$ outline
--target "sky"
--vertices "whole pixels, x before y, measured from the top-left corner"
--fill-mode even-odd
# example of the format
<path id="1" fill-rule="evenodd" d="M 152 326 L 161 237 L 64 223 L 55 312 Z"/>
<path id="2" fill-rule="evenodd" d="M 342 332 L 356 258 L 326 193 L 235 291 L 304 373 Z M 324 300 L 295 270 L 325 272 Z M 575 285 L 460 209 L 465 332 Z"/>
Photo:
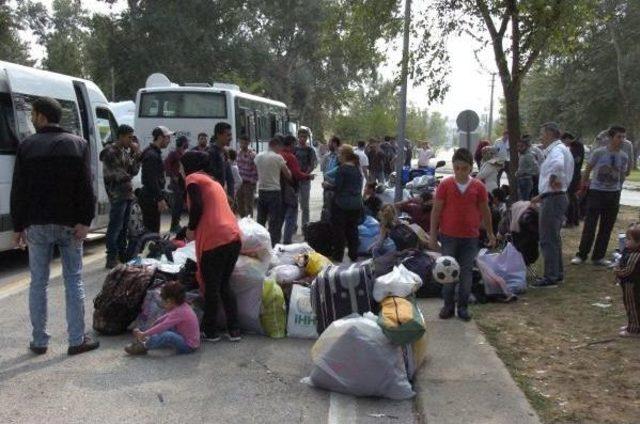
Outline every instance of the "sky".
<path id="1" fill-rule="evenodd" d="M 449 91 L 442 103 L 429 105 L 426 99 L 426 87 L 415 86 L 409 81 L 407 97 L 408 102 L 416 106 L 441 113 L 453 124 L 458 113 L 466 109 L 472 109 L 480 115 L 488 114 L 490 101 L 491 72 L 497 72 L 492 51 L 488 49 L 483 50 L 476 59 L 474 52 L 475 41 L 470 36 L 460 36 L 450 39 L 447 47 L 450 57 Z M 386 52 L 388 60 L 379 67 L 380 74 L 386 78 L 391 78 L 394 73 L 394 69 L 401 60 L 402 40 L 399 39 L 390 44 Z M 105 3 L 94 0 L 82 0 L 83 6 L 91 12 L 100 13 L 119 12 L 126 7 L 126 1 L 120 0 L 111 8 Z M 494 103 L 494 117 L 497 116 L 498 102 L 501 92 L 501 85 L 497 76 Z M 428 7 L 429 0 L 414 0 L 413 4 L 414 10 Z M 33 55 L 38 58 L 42 57 L 44 53 L 41 47 L 33 44 Z M 54 0 L 40 0 L 50 8 Z"/>

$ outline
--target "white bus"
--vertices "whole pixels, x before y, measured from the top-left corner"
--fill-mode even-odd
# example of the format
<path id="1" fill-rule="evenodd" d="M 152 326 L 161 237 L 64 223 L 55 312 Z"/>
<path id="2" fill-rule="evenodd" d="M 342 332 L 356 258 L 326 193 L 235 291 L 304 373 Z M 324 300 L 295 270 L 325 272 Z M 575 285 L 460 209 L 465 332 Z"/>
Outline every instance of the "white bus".
<path id="1" fill-rule="evenodd" d="M 96 216 L 92 224 L 92 229 L 103 228 L 108 224 L 109 204 L 103 181 L 102 168 L 98 156 L 104 144 L 115 132 L 118 124 L 109 108 L 107 99 L 97 85 L 90 81 L 5 62 L 0 60 L 0 251 L 11 249 L 12 225 L 10 217 L 10 195 L 16 151 L 21 140 L 36 132 L 30 120 L 31 104 L 37 97 L 46 96 L 57 99 L 63 108 L 62 127 L 80 136 L 89 141 L 94 192 L 97 200 L 96 209 Z"/>
<path id="2" fill-rule="evenodd" d="M 160 124 L 176 132 L 176 137 L 183 135 L 188 138 L 190 147 L 194 147 L 199 133 L 206 133 L 209 139 L 213 134 L 214 126 L 219 122 L 228 122 L 232 127 L 232 148 L 237 148 L 236 144 L 239 136 L 247 134 L 254 150 L 259 152 L 265 149 L 269 140 L 277 133 L 295 132 L 295 124 L 289 121 L 287 106 L 281 102 L 245 93 L 236 85 L 221 83 L 208 84 L 204 83 L 185 84 L 181 86 L 173 83 L 164 74 L 152 74 L 147 80 L 146 87 L 139 90 L 136 97 L 135 132 L 144 147 L 152 141 L 151 131 Z"/>

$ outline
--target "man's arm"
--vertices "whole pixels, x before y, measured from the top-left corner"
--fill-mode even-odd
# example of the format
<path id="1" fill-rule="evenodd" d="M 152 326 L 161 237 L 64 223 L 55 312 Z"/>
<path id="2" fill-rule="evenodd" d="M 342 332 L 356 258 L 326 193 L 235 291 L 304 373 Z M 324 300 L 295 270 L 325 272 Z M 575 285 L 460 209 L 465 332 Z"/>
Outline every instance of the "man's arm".
<path id="1" fill-rule="evenodd" d="M 429 247 L 433 250 L 437 250 L 438 237 L 439 233 L 439 224 L 442 211 L 444 204 L 444 200 L 438 199 L 434 200 L 433 208 L 431 214 L 431 219 L 429 243 Z"/>
<path id="2" fill-rule="evenodd" d="M 293 180 L 293 176 L 286 163 L 283 158 L 283 162 L 281 165 L 281 172 L 284 177 L 289 181 L 291 181 Z"/>
<path id="3" fill-rule="evenodd" d="M 495 246 L 495 237 L 494 233 L 491 213 L 488 202 L 487 200 L 482 200 L 479 205 L 482 218 L 482 222 L 485 229 L 487 233 L 489 240 L 489 244 L 491 247 Z"/>
<path id="4" fill-rule="evenodd" d="M 150 155 L 146 155 L 142 162 L 142 184 L 146 191 L 156 203 L 163 199 L 162 192 L 162 188 L 159 183 L 160 175 L 164 171 L 161 161 L 160 166 L 156 163 L 155 158 Z"/>
<path id="5" fill-rule="evenodd" d="M 23 161 L 21 150 L 19 147 L 15 160 L 10 197 L 10 214 L 12 219 L 13 229 L 15 233 L 20 233 L 25 230 L 26 225 L 25 221 L 28 215 L 28 199 L 26 199 L 26 193 L 27 177 L 23 172 L 22 160 Z"/>
<path id="6" fill-rule="evenodd" d="M 308 147 L 310 148 L 311 156 L 311 162 L 309 172 L 310 173 L 317 167 L 318 163 L 318 161 L 316 153 L 314 148 L 312 147 Z"/>

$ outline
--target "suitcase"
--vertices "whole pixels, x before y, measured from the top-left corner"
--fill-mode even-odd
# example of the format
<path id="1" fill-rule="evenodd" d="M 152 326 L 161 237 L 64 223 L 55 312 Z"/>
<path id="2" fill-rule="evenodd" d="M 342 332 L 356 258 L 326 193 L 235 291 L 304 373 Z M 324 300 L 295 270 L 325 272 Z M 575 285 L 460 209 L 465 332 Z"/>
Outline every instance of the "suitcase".
<path id="1" fill-rule="evenodd" d="M 378 306 L 373 297 L 373 288 L 374 278 L 371 260 L 363 263 L 358 263 L 347 266 L 330 266 L 326 268 L 316 277 L 311 286 L 311 303 L 317 318 L 317 331 L 319 335 L 334 321 L 354 313 L 363 314 L 370 311 L 377 314 Z"/>
<path id="2" fill-rule="evenodd" d="M 333 256 L 334 250 L 334 242 L 335 238 L 333 235 L 333 231 L 331 223 L 322 221 L 309 223 L 304 227 L 303 232 L 305 240 L 314 250 L 323 255 L 329 257 Z"/>

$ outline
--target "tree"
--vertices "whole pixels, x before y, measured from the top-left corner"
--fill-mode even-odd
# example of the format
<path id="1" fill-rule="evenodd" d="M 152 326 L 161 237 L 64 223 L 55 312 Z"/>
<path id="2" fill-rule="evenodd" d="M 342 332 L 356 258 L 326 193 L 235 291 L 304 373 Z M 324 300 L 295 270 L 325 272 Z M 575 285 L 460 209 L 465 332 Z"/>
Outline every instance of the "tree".
<path id="1" fill-rule="evenodd" d="M 542 53 L 550 49 L 569 49 L 575 42 L 584 23 L 588 21 L 595 8 L 593 0 L 574 2 L 558 0 L 547 1 L 533 0 L 435 0 L 435 11 L 442 35 L 465 32 L 475 38 L 479 44 L 479 48 L 490 46 L 493 51 L 501 82 L 506 103 L 507 128 L 510 134 L 511 168 L 509 172 L 510 185 L 515 186 L 515 171 L 517 167 L 517 154 L 516 143 L 521 136 L 520 93 L 523 80 Z M 427 45 L 432 40 L 426 40 Z"/>
<path id="2" fill-rule="evenodd" d="M 3 60 L 20 64 L 29 65 L 33 64 L 29 54 L 29 48 L 28 44 L 20 39 L 18 31 L 23 29 L 23 23 L 18 11 L 11 7 L 8 1 L 4 0 L 0 0 L 0 60 Z"/>

